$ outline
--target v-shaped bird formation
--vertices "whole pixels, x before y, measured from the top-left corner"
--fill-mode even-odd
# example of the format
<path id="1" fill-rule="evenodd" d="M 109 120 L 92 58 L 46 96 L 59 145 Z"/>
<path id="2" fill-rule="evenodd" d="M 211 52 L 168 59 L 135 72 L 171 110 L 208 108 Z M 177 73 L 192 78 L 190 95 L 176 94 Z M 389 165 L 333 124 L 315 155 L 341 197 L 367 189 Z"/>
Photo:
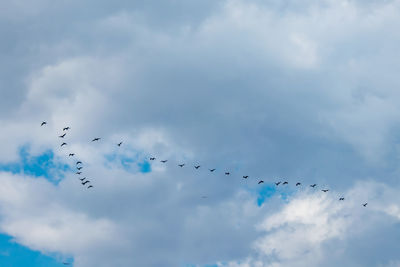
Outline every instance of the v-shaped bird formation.
<path id="1" fill-rule="evenodd" d="M 79 176 L 83 173 L 82 168 L 83 170 L 83 165 L 82 161 L 77 160 L 76 163 L 76 170 L 77 170 L 75 174 Z M 94 187 L 89 180 L 85 177 L 79 179 L 82 185 L 89 189 Z M 71 129 L 69 126 L 63 128 L 63 134 L 58 136 L 60 138 L 65 138 L 67 134 L 66 130 L 67 131 Z M 287 181 L 278 181 L 274 182 L 275 186 L 283 185 L 287 185 L 290 183 Z M 101 140 L 101 137 L 96 137 L 91 140 L 91 142 L 97 142 Z M 186 167 L 186 163 L 181 163 L 177 165 L 181 168 Z M 209 172 L 212 173 L 216 171 L 216 168 L 208 168 Z M 202 165 L 193 165 L 194 169 L 198 170 Z M 294 184 L 297 187 L 301 187 L 303 183 L 298 182 Z M 156 161 L 156 157 L 152 156 L 148 158 L 151 161 Z M 224 171 L 225 176 L 231 175 L 231 171 Z M 329 189 L 324 188 L 320 190 L 325 193 L 329 192 Z M 165 164 L 169 161 L 166 159 L 164 159 L 159 161 L 164 164 Z M 62 142 L 60 147 L 63 147 L 69 145 L 65 142 Z M 259 185 L 265 182 L 259 178 L 257 184 Z M 248 175 L 243 175 L 242 178 L 247 180 L 250 176 Z M 41 127 L 47 125 L 46 121 L 41 122 Z M 75 153 L 69 153 L 68 156 L 71 157 L 75 157 Z M 317 184 L 311 184 L 310 187 L 313 188 L 317 187 Z M 116 144 L 119 147 L 124 143 L 122 141 Z M 340 201 L 344 201 L 345 199 L 343 196 L 338 199 Z M 361 206 L 366 207 L 368 203 L 363 203 Z M 202 198 L 208 198 L 203 196 Z M 87 183 L 89 185 L 86 187 Z"/>

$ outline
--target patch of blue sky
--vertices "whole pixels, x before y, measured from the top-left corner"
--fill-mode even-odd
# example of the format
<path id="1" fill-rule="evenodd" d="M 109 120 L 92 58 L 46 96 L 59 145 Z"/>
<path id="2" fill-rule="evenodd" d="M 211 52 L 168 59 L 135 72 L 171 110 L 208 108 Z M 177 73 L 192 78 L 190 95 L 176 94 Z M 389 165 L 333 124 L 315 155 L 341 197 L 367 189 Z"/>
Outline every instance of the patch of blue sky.
<path id="1" fill-rule="evenodd" d="M 56 259 L 56 257 L 45 255 L 37 251 L 34 251 L 20 245 L 13 241 L 12 237 L 8 236 L 9 235 L 0 234 L 0 266 L 3 267 L 29 266 L 32 267 L 53 267 L 66 266 L 62 263 L 65 262 L 72 263 L 68 266 L 72 266 L 73 259 L 66 259 L 62 261 Z"/>
<path id="2" fill-rule="evenodd" d="M 133 155 L 131 156 L 126 156 L 128 155 L 114 153 L 110 154 L 106 154 L 105 157 L 108 163 L 114 164 L 118 164 L 127 171 L 130 172 L 139 172 L 146 173 L 151 172 L 151 165 L 149 161 L 142 157 L 141 153 L 136 152 L 131 154 Z"/>
<path id="3" fill-rule="evenodd" d="M 272 197 L 277 191 L 275 185 L 269 184 L 265 184 L 261 186 L 260 186 L 258 190 L 257 191 L 257 205 L 260 207 L 267 199 Z"/>
<path id="4" fill-rule="evenodd" d="M 19 161 L 15 162 L 7 163 L 0 163 L 0 170 L 13 173 L 14 174 L 24 174 L 37 177 L 44 177 L 50 181 L 56 184 L 64 177 L 64 173 L 70 169 L 69 165 L 56 161 L 53 151 L 48 150 L 39 155 L 31 155 L 29 146 L 24 146 L 20 148 L 19 155 Z"/>
<path id="5" fill-rule="evenodd" d="M 187 264 L 183 266 L 186 267 L 218 267 L 218 264 L 209 264 L 203 265 L 191 264 Z"/>

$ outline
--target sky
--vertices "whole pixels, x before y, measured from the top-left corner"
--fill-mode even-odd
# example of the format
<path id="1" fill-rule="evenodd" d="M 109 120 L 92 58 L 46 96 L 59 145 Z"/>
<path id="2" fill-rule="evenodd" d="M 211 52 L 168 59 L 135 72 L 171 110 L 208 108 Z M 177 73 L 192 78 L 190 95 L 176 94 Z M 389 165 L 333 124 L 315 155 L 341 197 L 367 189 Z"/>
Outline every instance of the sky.
<path id="1" fill-rule="evenodd" d="M 0 266 L 74 266 L 259 267 L 360 266 L 400 267 L 399 245 L 400 231 L 400 188 L 398 163 L 400 159 L 400 106 L 399 53 L 400 1 L 352 0 L 249 0 L 81 1 L 20 0 L 0 2 L 0 148 Z M 86 177 L 94 187 L 87 190 L 77 177 Z M 82 161 L 82 175 L 76 175 L 76 160 Z M 287 181 L 288 185 L 274 185 L 279 181 Z M 63 140 L 57 136 L 67 133 Z"/>

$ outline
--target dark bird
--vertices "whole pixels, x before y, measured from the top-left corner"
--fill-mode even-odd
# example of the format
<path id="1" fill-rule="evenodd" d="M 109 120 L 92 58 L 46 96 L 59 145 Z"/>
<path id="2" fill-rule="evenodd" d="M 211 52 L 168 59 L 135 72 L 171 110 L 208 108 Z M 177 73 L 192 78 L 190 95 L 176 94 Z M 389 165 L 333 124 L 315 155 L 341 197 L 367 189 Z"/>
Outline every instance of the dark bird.
<path id="1" fill-rule="evenodd" d="M 276 183 L 275 182 L 276 186 L 280 186 L 278 185 L 281 184 L 281 182 L 277 182 Z"/>
<path id="2" fill-rule="evenodd" d="M 79 172 L 76 172 L 77 175 L 79 175 L 83 172 L 77 171 Z"/>
<path id="3" fill-rule="evenodd" d="M 209 169 L 210 172 L 213 172 L 217 169 Z"/>
<path id="4" fill-rule="evenodd" d="M 79 180 L 83 181 L 87 178 L 85 177 L 83 178 L 79 178 Z"/>
<path id="5" fill-rule="evenodd" d="M 345 198 L 344 197 L 340 197 L 339 200 L 340 201 L 344 201 Z"/>
<path id="6" fill-rule="evenodd" d="M 242 177 L 245 178 L 243 179 L 247 179 L 249 176 L 247 175 Z"/>
<path id="7" fill-rule="evenodd" d="M 365 203 L 361 205 L 365 206 L 363 207 L 366 207 L 368 203 Z"/>
<path id="8" fill-rule="evenodd" d="M 69 125 L 68 127 L 63 128 L 63 131 L 68 130 L 70 129 Z"/>
<path id="9" fill-rule="evenodd" d="M 285 183 L 284 181 L 282 185 L 287 185 L 288 183 L 286 180 Z"/>
<path id="10" fill-rule="evenodd" d="M 71 264 L 67 262 L 63 262 L 63 265 L 69 265 Z"/>
<path id="11" fill-rule="evenodd" d="M 46 125 L 48 123 L 45 121 L 44 120 L 41 124 L 41 126 Z"/>
<path id="12" fill-rule="evenodd" d="M 328 189 L 324 189 L 320 191 L 326 192 L 325 193 L 329 191 Z"/>
<path id="13" fill-rule="evenodd" d="M 117 146 L 121 146 L 123 142 L 121 142 L 117 144 Z"/>
<path id="14" fill-rule="evenodd" d="M 230 175 L 230 172 L 225 172 L 225 175 Z"/>
<path id="15" fill-rule="evenodd" d="M 162 160 L 159 162 L 165 163 L 169 160 Z"/>
<path id="16" fill-rule="evenodd" d="M 157 158 L 154 157 L 150 157 L 150 160 L 153 161 Z"/>
<path id="17" fill-rule="evenodd" d="M 61 147 L 65 145 L 67 145 L 67 143 L 63 142 L 61 145 Z"/>
<path id="18" fill-rule="evenodd" d="M 80 170 L 84 167 L 77 167 L 78 170 Z"/>
<path id="19" fill-rule="evenodd" d="M 87 180 L 81 183 L 83 184 L 81 185 L 85 185 L 91 181 Z"/>
<path id="20" fill-rule="evenodd" d="M 65 132 L 64 134 L 59 136 L 60 138 L 64 138 L 66 134 Z"/>
<path id="21" fill-rule="evenodd" d="M 89 184 L 88 189 L 93 187 L 94 186 L 90 185 Z"/>
<path id="22" fill-rule="evenodd" d="M 300 186 L 302 184 L 299 182 L 295 184 L 297 185 L 295 186 Z"/>
<path id="23" fill-rule="evenodd" d="M 76 164 L 77 165 L 78 164 L 82 164 L 82 162 L 81 161 L 77 161 Z"/>
<path id="24" fill-rule="evenodd" d="M 200 167 L 200 165 L 198 165 L 193 167 L 196 169 L 199 169 Z"/>
<path id="25" fill-rule="evenodd" d="M 179 164 L 178 166 L 182 168 L 182 167 L 186 165 L 184 164 Z"/>
<path id="26" fill-rule="evenodd" d="M 313 188 L 317 186 L 317 184 L 313 184 L 309 186 L 312 187 L 313 187 Z"/>
<path id="27" fill-rule="evenodd" d="M 69 156 L 74 156 L 75 154 L 74 153 L 70 153 Z"/>
<path id="28" fill-rule="evenodd" d="M 102 138 L 94 138 L 92 141 L 92 142 L 97 141 L 98 141 Z"/>
<path id="29" fill-rule="evenodd" d="M 265 181 L 261 180 L 257 183 L 259 184 L 264 183 L 264 182 Z"/>

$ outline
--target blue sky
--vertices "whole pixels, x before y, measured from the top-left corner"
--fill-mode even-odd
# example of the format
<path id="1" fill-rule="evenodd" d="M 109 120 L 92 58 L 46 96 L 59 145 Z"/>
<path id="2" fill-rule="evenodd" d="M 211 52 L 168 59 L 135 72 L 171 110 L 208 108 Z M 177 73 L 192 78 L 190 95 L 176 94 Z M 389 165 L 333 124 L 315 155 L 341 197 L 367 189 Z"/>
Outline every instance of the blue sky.
<path id="1" fill-rule="evenodd" d="M 0 251 L 14 251 L 6 260 L 13 261 L 35 257 L 40 261 L 57 264 L 58 259 L 72 259 L 76 267 L 141 266 L 204 266 L 215 263 L 218 267 L 277 266 L 283 267 L 344 266 L 400 266 L 400 259 L 397 251 L 400 214 L 399 149 L 400 98 L 398 81 L 400 6 L 398 1 L 352 0 L 262 1 L 258 0 L 186 1 L 63 1 L 56 5 L 50 0 L 24 1 L 2 3 L 0 10 L 0 57 L 0 231 L 3 236 Z M 77 160 L 82 161 L 82 174 L 75 174 Z M 288 181 L 288 185 L 275 187 L 276 181 Z M 78 177 L 89 181 L 84 187 Z"/>

